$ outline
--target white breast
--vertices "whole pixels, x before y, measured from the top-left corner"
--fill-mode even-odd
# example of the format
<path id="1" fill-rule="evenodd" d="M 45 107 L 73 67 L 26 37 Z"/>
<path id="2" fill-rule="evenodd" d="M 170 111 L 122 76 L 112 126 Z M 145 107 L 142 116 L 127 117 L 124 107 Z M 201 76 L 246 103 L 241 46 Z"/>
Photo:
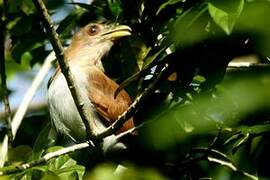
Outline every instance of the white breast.
<path id="1" fill-rule="evenodd" d="M 73 141 L 77 142 L 86 141 L 86 136 L 85 127 L 81 119 L 69 90 L 65 79 L 62 73 L 50 84 L 48 91 L 48 99 L 49 109 L 52 121 L 53 124 L 58 132 L 65 135 L 69 136 Z M 95 109 L 88 97 L 85 85 L 87 81 L 87 79 L 80 70 L 79 67 L 74 66 L 70 68 L 73 75 L 80 90 L 81 95 L 86 98 L 84 99 L 84 103 L 89 112 L 90 118 L 94 121 L 97 126 L 99 132 L 105 128 L 95 111 Z"/>

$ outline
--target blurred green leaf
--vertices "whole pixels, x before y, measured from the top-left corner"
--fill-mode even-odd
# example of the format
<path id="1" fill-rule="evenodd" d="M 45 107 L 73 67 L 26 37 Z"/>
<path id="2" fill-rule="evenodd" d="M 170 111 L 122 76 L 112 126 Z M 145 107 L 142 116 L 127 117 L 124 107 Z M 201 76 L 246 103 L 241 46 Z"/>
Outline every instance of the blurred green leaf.
<path id="1" fill-rule="evenodd" d="M 33 4 L 31 0 L 9 0 L 9 11 L 13 13 L 17 13 L 21 12 L 21 11 L 27 15 L 28 15 L 34 12 L 34 8 L 35 9 Z"/>
<path id="2" fill-rule="evenodd" d="M 169 37 L 173 40 L 171 41 L 176 44 L 176 46 L 186 47 L 198 42 L 201 41 L 207 37 L 207 31 L 205 31 L 205 27 L 207 26 L 208 21 L 206 17 L 204 16 L 207 11 L 207 5 L 203 2 L 199 2 L 195 4 L 195 5 L 184 11 L 179 15 L 175 21 L 172 31 L 172 37 Z"/>
<path id="3" fill-rule="evenodd" d="M 223 10 L 217 7 L 213 4 L 212 3 L 208 3 L 208 10 L 210 15 L 213 19 L 216 24 L 222 28 L 224 32 L 228 35 L 231 34 L 236 22 L 241 14 L 243 10 L 245 1 L 243 0 L 238 0 L 239 2 L 239 3 L 235 9 L 235 11 L 231 13 L 226 12 Z"/>
<path id="4" fill-rule="evenodd" d="M 113 14 L 114 17 L 118 18 L 119 16 L 123 11 L 121 7 L 121 1 L 119 0 L 107 0 L 108 4 L 112 14 Z"/>
<path id="5" fill-rule="evenodd" d="M 212 98 L 201 96 L 203 97 L 198 97 L 187 104 L 177 103 L 172 106 L 162 108 L 164 110 L 155 112 L 157 114 L 153 121 L 156 122 L 147 129 L 148 137 L 147 141 L 153 143 L 160 148 L 167 148 L 188 137 L 189 135 L 210 133 L 217 130 L 219 124 L 227 127 L 234 126 L 247 114 L 261 108 L 270 108 L 270 94 L 267 89 L 270 89 L 270 79 L 261 81 L 257 79 L 242 79 L 226 86 L 227 91 L 220 94 L 216 97 Z M 239 140 L 238 145 L 244 142 L 243 136 L 238 136 L 233 139 Z M 245 131 L 244 135 L 251 132 Z M 260 128 L 258 132 L 265 130 Z"/>
<path id="6" fill-rule="evenodd" d="M 56 180 L 60 180 L 60 177 L 55 174 L 54 172 L 48 171 L 46 172 L 45 172 L 41 179 L 42 180 L 50 180 L 55 179 Z"/>
<path id="7" fill-rule="evenodd" d="M 12 47 L 11 51 L 11 55 L 17 63 L 21 63 L 23 55 L 28 52 L 32 50 L 40 47 L 43 46 L 43 43 L 38 41 L 35 39 L 24 39 L 23 41 L 19 42 Z"/>
<path id="8" fill-rule="evenodd" d="M 6 61 L 6 70 L 7 70 L 6 72 L 8 79 L 12 79 L 13 76 L 17 73 L 25 71 L 29 71 L 31 69 L 29 63 L 29 61 L 24 62 L 24 60 L 28 60 L 27 59 L 23 59 L 22 63 L 20 64 L 17 63 L 11 59 L 7 60 Z"/>
<path id="9" fill-rule="evenodd" d="M 9 150 L 9 152 L 8 157 L 10 162 L 16 162 L 14 163 L 23 162 L 27 162 L 29 159 L 31 155 L 32 149 L 30 146 L 23 145 L 19 145 L 21 146 L 18 146 Z"/>
<path id="10" fill-rule="evenodd" d="M 198 75 L 197 75 L 193 78 L 193 82 L 197 84 L 200 84 L 206 81 L 205 77 Z"/>
<path id="11" fill-rule="evenodd" d="M 142 180 L 160 180 L 165 178 L 161 175 L 161 174 L 156 171 L 152 169 L 140 167 L 133 166 L 129 166 L 118 174 L 115 174 L 115 166 L 108 164 L 103 164 L 94 169 L 93 171 L 88 173 L 86 177 L 86 179 L 104 180 L 104 179 L 109 180 L 126 180 L 124 179 L 135 180 L 139 179 Z"/>
<path id="12" fill-rule="evenodd" d="M 120 180 L 121 178 L 114 175 L 113 173 L 115 169 L 115 166 L 108 164 L 104 164 L 102 165 L 101 165 L 96 168 L 92 171 L 87 173 L 86 175 L 86 179 L 105 180 L 103 179 L 110 180 L 118 180 L 118 179 Z"/>
<path id="13" fill-rule="evenodd" d="M 9 25 L 10 31 L 9 31 L 11 35 L 18 36 L 19 36 L 28 32 L 32 29 L 33 15 L 29 15 L 31 16 L 23 16 L 18 18 L 13 21 L 12 20 L 9 24 L 11 25 Z"/>

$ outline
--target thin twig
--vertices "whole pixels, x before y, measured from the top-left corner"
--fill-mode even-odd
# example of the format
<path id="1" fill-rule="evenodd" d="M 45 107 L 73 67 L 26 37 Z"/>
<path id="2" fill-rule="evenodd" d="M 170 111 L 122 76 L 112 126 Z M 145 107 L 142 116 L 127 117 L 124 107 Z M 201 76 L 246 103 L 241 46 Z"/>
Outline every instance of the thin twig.
<path id="1" fill-rule="evenodd" d="M 218 127 L 218 132 L 216 136 L 214 138 L 210 144 L 208 148 L 209 150 L 213 148 L 216 143 L 219 139 L 221 135 L 222 128 L 220 127 Z"/>
<path id="2" fill-rule="evenodd" d="M 230 160 L 227 156 L 227 155 L 217 150 L 213 149 L 211 149 L 203 147 L 195 147 L 197 148 L 192 148 L 192 151 L 195 152 L 200 153 L 204 153 L 208 155 L 211 154 L 216 156 L 220 156 L 218 157 L 222 158 L 227 161 L 231 161 Z"/>
<path id="3" fill-rule="evenodd" d="M 9 146 L 10 148 L 13 140 L 11 126 L 11 112 L 8 99 L 7 90 L 6 79 L 5 60 L 5 48 L 6 28 L 6 14 L 8 2 L 5 0 L 3 2 L 3 8 L 0 21 L 0 37 L 0 47 L 0 52 L 1 56 L 0 58 L 1 84 L 1 88 L 5 111 L 5 117 L 7 128 L 7 133 L 0 144 L 0 167 L 3 167 L 7 159 L 8 150 Z"/>
<path id="4" fill-rule="evenodd" d="M 240 170 L 232 163 L 234 162 L 228 161 L 230 162 L 225 161 L 215 158 L 211 157 L 207 157 L 207 161 L 216 163 L 229 168 L 234 171 L 244 176 L 249 178 L 250 179 L 254 180 L 258 180 L 258 177 L 254 175 L 248 173 L 242 170 Z"/>
<path id="5" fill-rule="evenodd" d="M 2 175 L 6 175 L 22 171 L 33 167 L 47 162 L 51 159 L 54 158 L 58 157 L 62 155 L 86 148 L 91 147 L 91 145 L 89 142 L 85 142 L 83 143 L 77 144 L 72 146 L 61 149 L 57 151 L 52 152 L 45 155 L 41 158 L 35 161 L 33 161 L 19 165 L 14 167 L 14 166 L 9 167 L 5 167 L 5 170 L 0 171 L 0 176 Z"/>
<path id="6" fill-rule="evenodd" d="M 263 71 L 269 71 L 270 69 L 270 64 L 264 63 L 252 63 L 246 62 L 248 63 L 234 62 L 236 63 L 233 62 L 229 63 L 228 68 L 227 66 L 226 72 L 231 72 L 248 71 L 252 70 L 259 71 L 265 70 Z"/>
<path id="7" fill-rule="evenodd" d="M 25 170 L 36 166 L 47 162 L 51 159 L 54 158 L 80 150 L 91 147 L 93 147 L 95 146 L 93 142 L 91 141 L 87 141 L 89 142 L 84 142 L 79 144 L 71 145 L 73 146 L 66 147 L 57 151 L 52 152 L 45 155 L 39 159 L 34 161 L 28 162 L 20 165 L 14 166 L 10 166 L 5 167 L 5 169 L 0 170 L 0 176 L 5 175 L 11 174 Z M 140 124 L 140 125 L 122 133 L 117 135 L 116 138 L 116 143 L 122 138 L 132 133 L 136 130 L 142 127 L 145 123 Z"/>
<path id="8" fill-rule="evenodd" d="M 140 106 L 145 97 L 152 91 L 157 83 L 160 79 L 164 73 L 168 68 L 168 66 L 169 65 L 165 64 L 160 72 L 157 76 L 152 83 L 150 83 L 148 87 L 140 94 L 130 106 L 127 111 L 126 111 L 118 117 L 118 119 L 110 126 L 104 130 L 104 131 L 97 135 L 97 139 L 103 139 L 103 138 L 113 134 L 130 118 L 134 115 Z"/>
<path id="9" fill-rule="evenodd" d="M 63 47 L 57 34 L 47 10 L 42 0 L 32 0 L 43 21 L 44 27 L 46 30 L 48 36 L 55 52 L 57 59 L 58 62 L 62 72 L 67 82 L 70 91 L 77 108 L 77 109 L 86 128 L 86 131 L 89 139 L 94 139 L 95 130 L 94 128 L 95 126 L 88 116 L 88 110 L 84 104 L 83 98 L 80 93 L 78 88 L 74 80 L 74 78 L 70 70 L 68 63 L 66 63 L 64 56 Z"/>
<path id="10" fill-rule="evenodd" d="M 10 148 L 13 140 L 11 126 L 11 111 L 9 102 L 8 97 L 7 85 L 6 80 L 7 76 L 6 78 L 5 58 L 5 47 L 6 29 L 6 11 L 8 7 L 7 0 L 4 0 L 3 3 L 3 8 L 1 16 L 0 29 L 0 42 L 0 64 L 1 82 L 1 91 L 4 105 L 5 119 L 4 117 L 7 127 L 7 129 L 8 141 Z"/>
<path id="11" fill-rule="evenodd" d="M 238 173 L 251 179 L 256 180 L 259 178 L 246 172 L 237 168 L 233 161 L 228 158 L 227 155 L 219 151 L 218 150 L 201 147 L 197 147 L 199 148 L 194 148 L 191 150 L 198 152 L 202 152 L 206 153 L 201 160 L 206 160 L 210 162 L 213 162 L 219 164 L 223 166 L 225 166 Z M 211 153 L 214 156 L 218 156 L 222 158 L 222 159 L 214 157 L 209 156 Z"/>

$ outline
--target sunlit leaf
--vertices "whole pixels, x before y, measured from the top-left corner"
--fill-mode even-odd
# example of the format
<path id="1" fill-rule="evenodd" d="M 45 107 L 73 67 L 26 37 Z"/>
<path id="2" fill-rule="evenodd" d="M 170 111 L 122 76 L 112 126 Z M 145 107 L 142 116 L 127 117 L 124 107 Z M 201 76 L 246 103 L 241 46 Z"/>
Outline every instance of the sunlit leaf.
<path id="1" fill-rule="evenodd" d="M 209 13 L 213 19 L 215 23 L 223 29 L 228 35 L 231 34 L 236 22 L 241 14 L 241 13 L 243 10 L 245 1 L 243 0 L 239 0 L 239 4 L 237 6 L 235 11 L 231 13 L 229 12 L 224 11 L 224 10 L 217 7 L 213 4 L 212 3 L 208 3 L 208 9 Z"/>
<path id="2" fill-rule="evenodd" d="M 70 158 L 69 156 L 65 155 L 63 156 L 61 156 L 53 160 L 49 163 L 48 168 L 51 172 L 52 171 L 60 177 L 64 178 L 77 179 L 82 179 L 85 169 L 83 166 L 79 165 L 77 165 L 76 161 Z"/>
<path id="3" fill-rule="evenodd" d="M 200 84 L 206 81 L 205 77 L 198 75 L 194 77 L 193 80 L 194 83 Z"/>
<path id="4" fill-rule="evenodd" d="M 145 46 L 147 45 L 143 44 L 140 49 L 140 51 L 137 55 L 137 63 L 140 70 L 142 69 L 144 65 L 144 61 L 149 52 L 150 52 L 151 48 L 152 47 L 147 47 Z"/>

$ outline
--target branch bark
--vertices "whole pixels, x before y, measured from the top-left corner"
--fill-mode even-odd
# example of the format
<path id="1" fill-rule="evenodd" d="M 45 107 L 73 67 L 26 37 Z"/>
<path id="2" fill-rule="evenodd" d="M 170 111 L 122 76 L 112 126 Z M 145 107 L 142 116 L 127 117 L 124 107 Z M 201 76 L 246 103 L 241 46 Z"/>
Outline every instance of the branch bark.
<path id="1" fill-rule="evenodd" d="M 7 175 L 22 171 L 45 163 L 49 161 L 50 159 L 54 158 L 70 153 L 87 148 L 95 147 L 94 143 L 91 141 L 87 141 L 89 142 L 84 142 L 79 144 L 71 145 L 73 146 L 66 147 L 57 151 L 52 152 L 45 155 L 39 159 L 34 161 L 29 162 L 15 166 L 9 166 L 5 167 L 5 169 L 0 170 L 0 176 L 5 175 Z M 136 130 L 140 128 L 144 125 L 144 123 L 140 125 L 122 133 L 118 134 L 116 138 L 118 140 L 130 134 Z"/>
<path id="2" fill-rule="evenodd" d="M 89 139 L 94 140 L 95 138 L 95 133 L 94 129 L 95 125 L 93 123 L 87 115 L 87 110 L 85 106 L 84 105 L 83 99 L 75 82 L 72 74 L 69 67 L 68 63 L 66 63 L 64 56 L 63 47 L 57 34 L 50 17 L 46 8 L 42 0 L 32 0 L 41 17 L 48 36 L 55 52 L 59 65 L 63 74 L 64 75 L 71 93 L 75 103 L 78 111 L 86 128 L 87 134 Z"/>
<path id="3" fill-rule="evenodd" d="M 90 144 L 88 142 L 84 142 L 84 143 L 77 144 L 69 147 L 64 148 L 54 152 L 49 153 L 45 155 L 41 158 L 35 161 L 33 161 L 16 166 L 10 167 L 6 167 L 5 170 L 0 171 L 0 176 L 2 175 L 6 175 L 22 171 L 33 167 L 47 162 L 51 159 L 54 158 L 58 157 L 65 154 L 73 152 L 79 150 L 89 147 L 90 147 Z"/>
<path id="4" fill-rule="evenodd" d="M 97 139 L 102 139 L 106 137 L 115 133 L 124 123 L 136 113 L 142 102 L 148 94 L 154 90 L 154 88 L 157 83 L 160 79 L 166 70 L 167 70 L 168 66 L 166 63 L 161 70 L 157 75 L 157 76 L 152 83 L 150 83 L 148 87 L 138 96 L 128 109 L 128 110 L 118 117 L 118 119 L 110 126 L 104 130 L 104 131 L 97 135 Z"/>
<path id="5" fill-rule="evenodd" d="M 7 0 L 4 0 L 3 3 L 3 8 L 1 16 L 0 29 L 0 63 L 1 81 L 1 92 L 3 100 L 4 106 L 5 118 L 5 122 L 7 126 L 7 131 L 9 146 L 11 146 L 13 138 L 12 136 L 11 123 L 11 113 L 10 104 L 8 98 L 7 87 L 6 78 L 5 57 L 5 48 L 6 30 L 6 10 L 8 7 Z"/>

